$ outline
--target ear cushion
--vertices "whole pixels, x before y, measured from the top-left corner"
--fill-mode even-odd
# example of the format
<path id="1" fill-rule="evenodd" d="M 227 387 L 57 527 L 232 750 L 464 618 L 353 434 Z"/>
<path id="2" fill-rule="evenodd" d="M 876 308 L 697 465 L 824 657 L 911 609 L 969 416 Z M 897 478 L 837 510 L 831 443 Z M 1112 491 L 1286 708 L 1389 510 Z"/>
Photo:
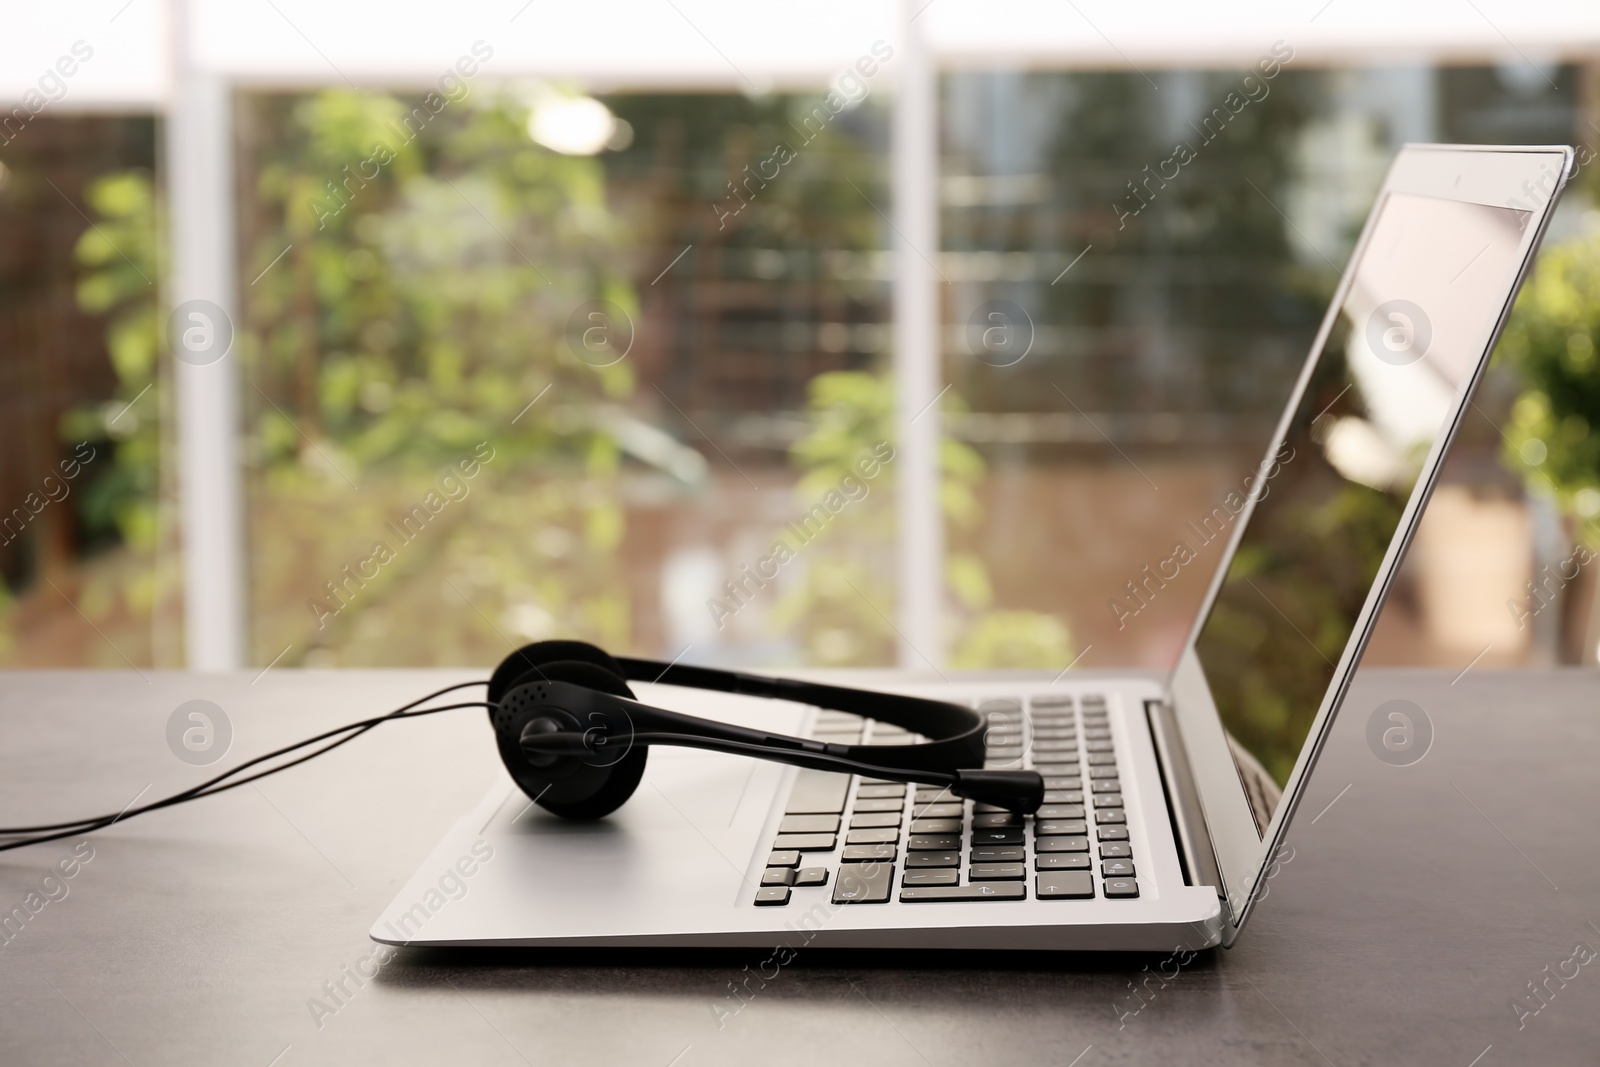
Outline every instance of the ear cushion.
<path id="1" fill-rule="evenodd" d="M 527 796 L 554 814 L 573 820 L 594 820 L 613 812 L 630 798 L 643 776 L 649 748 L 642 745 L 630 747 L 622 758 L 600 767 L 578 762 L 575 756 L 559 776 L 532 766 L 523 755 L 520 746 L 521 729 L 529 716 L 509 717 L 503 709 L 491 710 L 501 757 L 511 775 Z M 530 668 L 504 687 L 507 693 L 539 681 L 566 682 L 629 699 L 635 699 L 623 676 L 594 663 L 581 660 L 549 660 Z M 604 656 L 604 652 L 579 642 L 546 642 L 550 645 L 576 645 Z"/>
<path id="2" fill-rule="evenodd" d="M 551 640 L 527 644 L 504 658 L 492 674 L 488 686 L 487 701 L 496 703 L 527 674 L 548 664 L 564 661 L 582 662 L 600 667 L 620 679 L 625 679 L 625 671 L 608 653 L 596 646 L 585 642 L 561 640 Z"/>

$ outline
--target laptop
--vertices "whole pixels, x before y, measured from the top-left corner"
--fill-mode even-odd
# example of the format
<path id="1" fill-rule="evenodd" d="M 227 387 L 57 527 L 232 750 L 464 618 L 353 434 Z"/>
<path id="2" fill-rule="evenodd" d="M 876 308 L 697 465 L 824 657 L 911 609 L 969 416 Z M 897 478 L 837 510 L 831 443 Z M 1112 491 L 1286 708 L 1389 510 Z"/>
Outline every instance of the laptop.
<path id="1" fill-rule="evenodd" d="M 1226 547 L 1177 665 L 1166 679 L 1074 675 L 1019 684 L 958 680 L 900 687 L 900 691 L 974 705 L 988 717 L 987 766 L 1039 769 L 1049 790 L 1038 813 L 1026 817 L 952 797 L 948 792 L 684 749 L 658 748 L 633 799 L 598 823 L 566 822 L 533 806 L 502 771 L 480 804 L 452 828 L 372 926 L 371 938 L 387 945 L 809 947 L 1171 951 L 1233 944 L 1251 914 L 1447 452 L 1574 164 L 1571 148 L 1406 145 L 1393 161 L 1262 462 L 1203 517 L 1172 516 L 1173 553 L 1123 586 L 1133 612 L 1207 544 L 1220 539 Z M 775 701 L 658 686 L 638 686 L 641 701 L 744 725 L 848 743 L 906 743 L 907 731 L 842 713 Z"/>

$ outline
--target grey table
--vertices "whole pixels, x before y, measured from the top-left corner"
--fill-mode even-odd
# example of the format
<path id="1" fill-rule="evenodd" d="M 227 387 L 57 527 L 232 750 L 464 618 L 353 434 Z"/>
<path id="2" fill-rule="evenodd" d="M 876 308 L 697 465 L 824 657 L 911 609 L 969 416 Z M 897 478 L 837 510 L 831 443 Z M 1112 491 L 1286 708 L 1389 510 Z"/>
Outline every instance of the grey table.
<path id="1" fill-rule="evenodd" d="M 1118 1063 L 1427 1064 L 1586 1063 L 1600 1062 L 1600 968 L 1578 944 L 1600 948 L 1600 867 L 1595 814 L 1600 795 L 1600 673 L 1493 673 L 1473 670 L 1452 686 L 1450 673 L 1369 671 L 1360 676 L 1290 837 L 1294 849 L 1237 948 L 1179 962 L 1160 956 L 807 952 L 731 1000 L 730 987 L 762 969 L 763 952 L 402 952 L 364 985 L 345 975 L 371 952 L 366 928 L 455 817 L 481 796 L 496 761 L 477 710 L 386 727 L 312 764 L 225 795 L 132 820 L 96 836 L 0 854 L 0 911 L 39 906 L 0 949 L 0 1063 L 95 1065 L 513 1064 L 618 1063 L 656 1067 L 733 1063 L 973 1065 L 1006 1062 L 1086 1067 Z M 195 784 L 205 773 L 169 752 L 166 723 L 179 703 L 206 698 L 224 709 L 233 727 L 232 755 L 212 768 L 392 706 L 466 674 L 422 671 L 272 672 L 263 677 L 109 673 L 25 673 L 0 676 L 0 817 L 7 825 L 91 814 Z M 1364 740 L 1367 716 L 1387 699 L 1411 699 L 1429 715 L 1436 736 L 1426 757 L 1408 768 L 1381 763 Z M 81 861 L 69 880 L 43 881 L 76 848 Z"/>

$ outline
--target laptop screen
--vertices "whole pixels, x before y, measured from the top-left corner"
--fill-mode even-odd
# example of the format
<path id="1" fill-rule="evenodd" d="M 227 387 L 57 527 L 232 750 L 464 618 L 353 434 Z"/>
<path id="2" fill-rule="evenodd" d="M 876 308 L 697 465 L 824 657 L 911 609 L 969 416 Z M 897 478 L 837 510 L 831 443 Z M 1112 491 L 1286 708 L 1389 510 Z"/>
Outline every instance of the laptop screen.
<path id="1" fill-rule="evenodd" d="M 1263 774 L 1282 788 L 1288 781 L 1431 448 L 1451 418 L 1460 388 L 1475 372 L 1483 344 L 1518 268 L 1520 243 L 1532 212 L 1395 192 L 1386 196 L 1338 316 L 1314 362 L 1306 389 L 1272 457 L 1251 483 L 1258 500 L 1196 642 L 1196 653 L 1225 728 L 1246 793 L 1256 798 L 1257 833 L 1264 833 L 1280 794 L 1249 788 Z"/>

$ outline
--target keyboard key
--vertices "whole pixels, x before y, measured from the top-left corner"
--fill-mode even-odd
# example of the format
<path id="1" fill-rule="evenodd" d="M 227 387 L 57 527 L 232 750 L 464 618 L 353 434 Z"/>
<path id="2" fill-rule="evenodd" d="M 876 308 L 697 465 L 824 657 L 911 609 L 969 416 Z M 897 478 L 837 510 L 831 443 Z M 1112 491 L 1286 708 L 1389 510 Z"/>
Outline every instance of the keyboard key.
<path id="1" fill-rule="evenodd" d="M 906 870 L 901 881 L 903 886 L 917 886 L 954 885 L 958 883 L 958 871 L 953 869 L 934 869 L 930 870 Z"/>
<path id="2" fill-rule="evenodd" d="M 758 889 L 756 893 L 754 903 L 758 906 L 781 906 L 789 903 L 791 891 L 787 886 L 771 886 Z"/>
<path id="3" fill-rule="evenodd" d="M 836 835 L 824 833 L 814 834 L 780 834 L 775 839 L 773 848 L 777 850 L 794 850 L 802 852 L 821 851 L 832 851 L 836 846 Z"/>
<path id="4" fill-rule="evenodd" d="M 851 830 L 846 833 L 846 845 L 855 845 L 893 843 L 899 841 L 899 828 L 886 828 L 884 829 L 871 829 Z"/>
<path id="5" fill-rule="evenodd" d="M 960 855 L 958 851 L 922 851 L 908 853 L 905 864 L 907 868 L 958 868 L 960 864 Z"/>
<path id="6" fill-rule="evenodd" d="M 1085 810 L 1082 804 L 1052 804 L 1041 806 L 1035 814 L 1036 819 L 1082 819 L 1085 815 Z"/>
<path id="7" fill-rule="evenodd" d="M 959 834 L 913 834 L 908 839 L 907 846 L 910 851 L 946 851 L 961 848 L 961 839 Z"/>
<path id="8" fill-rule="evenodd" d="M 889 901 L 895 865 L 885 862 L 862 864 L 851 864 L 842 867 L 836 880 L 832 899 L 835 904 L 880 903 Z"/>
<path id="9" fill-rule="evenodd" d="M 873 812 L 853 815 L 850 822 L 850 829 L 870 829 L 874 828 L 899 827 L 902 816 L 900 812 Z"/>
<path id="10" fill-rule="evenodd" d="M 1030 698 L 1031 706 L 1035 708 L 1056 707 L 1072 707 L 1073 699 L 1070 695 L 1054 694 L 1040 694 Z"/>
<path id="11" fill-rule="evenodd" d="M 767 867 L 797 867 L 799 863 L 799 852 L 791 849 L 786 851 L 774 851 L 770 853 L 767 863 Z"/>
<path id="12" fill-rule="evenodd" d="M 1110 898 L 1135 898 L 1139 896 L 1138 882 L 1132 878 L 1107 880 L 1103 882 L 1105 897 Z"/>
<path id="13" fill-rule="evenodd" d="M 867 845 L 848 845 L 843 849 L 842 863 L 882 861 L 892 862 L 897 858 L 898 850 L 894 844 L 871 844 Z"/>
<path id="14" fill-rule="evenodd" d="M 1098 794 L 1093 797 L 1093 804 L 1095 808 L 1123 808 L 1123 799 L 1121 793 L 1111 793 L 1109 794 Z"/>
<path id="15" fill-rule="evenodd" d="M 1080 836 L 1087 833 L 1087 823 L 1081 819 L 1073 820 L 1066 820 L 1050 820 L 1036 821 L 1034 826 L 1036 836 Z"/>
<path id="16" fill-rule="evenodd" d="M 1052 853 L 1037 855 L 1035 859 L 1035 869 L 1040 872 L 1059 870 L 1090 870 L 1092 866 L 1092 858 L 1086 853 Z"/>
<path id="17" fill-rule="evenodd" d="M 843 812 L 851 776 L 809 769 L 800 769 L 797 774 L 786 810 L 790 814 L 837 814 Z"/>
<path id="18" fill-rule="evenodd" d="M 883 785 L 863 785 L 859 787 L 856 794 L 858 799 L 874 799 L 903 798 L 906 792 L 906 787 L 902 782 Z"/>
<path id="19" fill-rule="evenodd" d="M 1132 853 L 1130 844 L 1120 842 L 1101 843 L 1099 853 L 1102 859 L 1108 859 L 1131 858 Z"/>
<path id="20" fill-rule="evenodd" d="M 836 815 L 789 815 L 783 818 L 778 831 L 785 834 L 835 833 L 839 830 L 840 818 Z"/>
<path id="21" fill-rule="evenodd" d="M 1002 812 L 1000 813 L 974 814 L 972 822 L 974 828 L 1000 828 L 1021 826 L 1023 822 L 1023 816 L 1013 812 Z"/>
<path id="22" fill-rule="evenodd" d="M 1111 765 L 1115 763 L 1116 758 L 1114 753 L 1100 752 L 1088 754 L 1088 763 L 1093 766 L 1104 765 Z"/>
<path id="23" fill-rule="evenodd" d="M 1081 790 L 1047 790 L 1044 794 L 1043 800 L 1044 804 L 1082 804 L 1085 796 Z"/>
<path id="24" fill-rule="evenodd" d="M 904 806 L 903 800 L 894 798 L 872 799 L 858 799 L 854 809 L 856 813 L 879 812 L 900 812 Z"/>
<path id="25" fill-rule="evenodd" d="M 1078 852 L 1087 852 L 1089 848 L 1088 837 L 1054 836 L 1035 838 L 1035 850 L 1039 853 Z"/>
<path id="26" fill-rule="evenodd" d="M 1090 768 L 1090 775 L 1091 779 L 1115 779 L 1118 775 L 1117 767 L 1113 766 L 1094 766 Z M 1106 755 L 1102 753 L 1096 755 Z"/>
<path id="27" fill-rule="evenodd" d="M 823 886 L 827 884 L 829 872 L 827 868 L 821 867 L 808 867 L 799 870 L 794 885 L 798 887 L 815 886 Z"/>
<path id="28" fill-rule="evenodd" d="M 1044 787 L 1048 790 L 1081 790 L 1081 778 L 1076 776 L 1070 777 L 1059 777 L 1053 776 L 1044 778 Z"/>
<path id="29" fill-rule="evenodd" d="M 1083 732 L 1085 739 L 1093 741 L 1110 740 L 1111 736 L 1110 730 L 1103 726 L 1096 726 L 1090 725 L 1085 728 Z"/>
<path id="30" fill-rule="evenodd" d="M 1024 838 L 1024 831 L 1020 828 L 998 828 L 994 829 L 975 829 L 971 832 L 970 841 L 974 846 L 985 845 L 1022 845 Z"/>
<path id="31" fill-rule="evenodd" d="M 761 886 L 787 886 L 795 884 L 796 873 L 792 869 L 784 868 L 769 868 L 763 872 L 761 879 Z"/>
<path id="32" fill-rule="evenodd" d="M 1112 878 L 1133 877 L 1135 873 L 1134 865 L 1131 861 L 1123 859 L 1104 861 L 1101 866 L 1101 873 L 1106 878 Z"/>
<path id="33" fill-rule="evenodd" d="M 1097 824 L 1122 824 L 1126 822 L 1126 816 L 1124 811 L 1119 809 L 1111 810 L 1096 810 L 1095 817 Z"/>
<path id="34" fill-rule="evenodd" d="M 1125 826 L 1114 826 L 1109 825 L 1097 827 L 1097 838 L 1101 841 L 1128 841 L 1128 833 Z"/>
<path id="35" fill-rule="evenodd" d="M 968 880 L 972 882 L 985 881 L 1020 881 L 1025 879 L 1026 871 L 1023 863 L 1007 863 L 1003 864 L 976 864 L 969 867 Z"/>
<path id="36" fill-rule="evenodd" d="M 938 803 L 940 804 L 918 805 L 914 806 L 912 814 L 914 819 L 961 819 L 964 813 L 962 804 L 956 803 Z"/>
<path id="37" fill-rule="evenodd" d="M 1036 877 L 1036 898 L 1041 899 L 1077 899 L 1092 898 L 1094 894 L 1093 876 L 1089 873 L 1081 871 L 1050 871 L 1039 873 Z"/>
<path id="38" fill-rule="evenodd" d="M 973 848 L 969 851 L 972 864 L 1002 862 L 1022 862 L 1025 858 L 1025 849 L 1020 846 L 982 846 Z"/>
<path id="39" fill-rule="evenodd" d="M 1077 752 L 1077 740 L 1070 738 L 1055 739 L 1051 738 L 1039 738 L 1036 734 L 1032 748 L 1035 752 L 1046 753 Z"/>
<path id="40" fill-rule="evenodd" d="M 915 799 L 917 804 L 922 804 L 942 802 L 955 802 L 960 800 L 946 788 L 920 787 L 916 790 Z"/>
<path id="41" fill-rule="evenodd" d="M 1084 750 L 1089 753 L 1109 753 L 1114 751 L 1112 742 L 1108 740 L 1089 740 L 1084 743 Z"/>
<path id="42" fill-rule="evenodd" d="M 1121 791 L 1120 781 L 1116 778 L 1103 779 L 1090 782 L 1092 793 L 1117 793 Z M 1104 768 L 1115 773 L 1116 768 Z"/>
<path id="43" fill-rule="evenodd" d="M 1026 898 L 1026 886 L 1020 882 L 985 882 L 966 886 L 939 886 L 902 888 L 899 898 L 902 902 L 966 901 L 987 900 L 1020 900 Z"/>
<path id="44" fill-rule="evenodd" d="M 959 833 L 962 828 L 962 820 L 958 818 L 914 819 L 910 822 L 910 832 L 917 834 L 940 834 Z"/>

